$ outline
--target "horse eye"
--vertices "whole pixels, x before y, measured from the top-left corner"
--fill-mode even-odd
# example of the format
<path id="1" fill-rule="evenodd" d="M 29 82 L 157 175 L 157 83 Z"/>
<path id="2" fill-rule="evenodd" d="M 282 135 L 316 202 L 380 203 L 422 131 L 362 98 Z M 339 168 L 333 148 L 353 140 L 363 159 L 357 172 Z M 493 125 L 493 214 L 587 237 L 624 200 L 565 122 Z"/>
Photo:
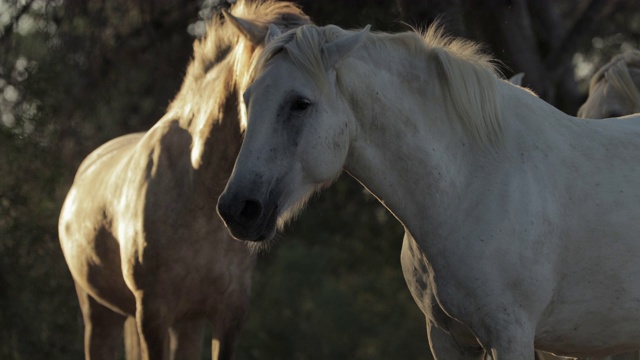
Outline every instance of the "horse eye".
<path id="1" fill-rule="evenodd" d="M 291 111 L 298 112 L 305 111 L 311 104 L 312 103 L 308 100 L 300 98 L 293 101 L 290 108 Z"/>

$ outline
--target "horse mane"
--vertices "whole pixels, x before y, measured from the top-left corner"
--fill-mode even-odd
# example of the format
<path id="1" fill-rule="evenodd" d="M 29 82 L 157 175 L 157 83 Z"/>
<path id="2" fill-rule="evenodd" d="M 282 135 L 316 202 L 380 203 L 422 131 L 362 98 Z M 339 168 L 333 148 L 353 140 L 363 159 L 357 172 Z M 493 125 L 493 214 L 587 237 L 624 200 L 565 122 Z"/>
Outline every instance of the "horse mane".
<path id="1" fill-rule="evenodd" d="M 248 70 L 258 47 L 263 44 L 254 44 L 248 39 L 233 25 L 219 15 L 213 17 L 207 24 L 205 36 L 193 43 L 193 58 L 187 68 L 183 83 L 178 93 L 169 106 L 166 113 L 161 121 L 165 122 L 178 120 L 183 128 L 188 129 L 193 138 L 192 142 L 191 161 L 195 168 L 200 166 L 206 142 L 210 135 L 215 124 L 222 124 L 223 119 L 235 116 L 228 110 L 236 106 L 238 112 L 237 118 L 241 131 L 246 126 L 245 119 L 239 92 L 246 87 Z M 243 0 L 239 0 L 230 8 L 230 13 L 234 16 L 248 21 L 258 28 L 262 27 L 266 31 L 268 24 L 273 24 L 284 31 L 310 22 L 310 20 L 296 4 L 269 0 L 259 0 L 251 2 Z"/>
<path id="2" fill-rule="evenodd" d="M 429 52 L 436 56 L 445 76 L 445 81 L 440 81 L 448 90 L 451 101 L 449 105 L 449 112 L 457 113 L 464 128 L 483 145 L 498 146 L 502 144 L 503 135 L 502 124 L 502 113 L 500 99 L 498 95 L 498 72 L 495 59 L 483 52 L 479 44 L 464 39 L 454 38 L 445 35 L 441 27 L 432 25 L 423 36 Z"/>
<path id="3" fill-rule="evenodd" d="M 494 59 L 481 51 L 481 47 L 474 42 L 445 35 L 440 25 L 434 24 L 424 32 L 415 31 L 396 34 L 378 33 L 368 34 L 359 50 L 368 53 L 371 59 L 384 58 L 385 54 L 393 54 L 404 53 L 408 55 L 421 57 L 426 61 L 436 61 L 444 76 L 438 76 L 438 80 L 448 93 L 450 101 L 446 101 L 448 109 L 461 124 L 467 133 L 483 145 L 500 146 L 503 137 L 500 102 L 497 94 L 498 74 Z M 286 51 L 294 64 L 316 82 L 321 89 L 327 87 L 328 83 L 322 61 L 322 45 L 344 36 L 348 32 L 336 26 L 319 27 L 312 25 L 305 25 L 282 35 L 268 45 L 254 64 L 250 76 L 254 78 L 263 71 L 268 61 L 281 51 Z M 337 78 L 343 78 L 353 73 L 345 63 L 336 68 Z"/>
<path id="4" fill-rule="evenodd" d="M 640 84 L 635 84 L 630 74 L 629 67 L 640 68 L 640 51 L 636 50 L 631 50 L 615 56 L 607 64 L 597 71 L 592 78 L 589 88 L 590 93 L 593 89 L 601 80 L 605 79 L 636 109 L 640 109 L 640 91 L 638 87 Z"/>
<path id="5" fill-rule="evenodd" d="M 205 91 L 202 87 L 209 77 L 216 78 L 216 81 L 209 81 L 212 86 L 227 87 L 235 87 L 250 67 L 251 52 L 256 46 L 235 46 L 242 41 L 247 41 L 239 31 L 218 15 L 209 20 L 206 26 L 206 33 L 202 38 L 195 41 L 193 45 L 193 57 L 187 69 L 181 89 L 169 106 L 168 113 L 180 112 L 183 118 L 192 118 L 197 115 L 191 107 L 192 103 L 205 104 L 212 103 L 212 93 Z M 250 21 L 255 25 L 267 27 L 270 22 L 284 31 L 310 22 L 308 16 L 304 14 L 298 5 L 289 2 L 270 0 L 259 0 L 253 1 L 239 0 L 230 8 L 230 13 L 235 16 Z M 238 52 L 232 62 L 215 74 L 209 73 L 232 55 L 234 51 Z M 200 101 L 193 100 L 203 97 L 208 97 Z"/>

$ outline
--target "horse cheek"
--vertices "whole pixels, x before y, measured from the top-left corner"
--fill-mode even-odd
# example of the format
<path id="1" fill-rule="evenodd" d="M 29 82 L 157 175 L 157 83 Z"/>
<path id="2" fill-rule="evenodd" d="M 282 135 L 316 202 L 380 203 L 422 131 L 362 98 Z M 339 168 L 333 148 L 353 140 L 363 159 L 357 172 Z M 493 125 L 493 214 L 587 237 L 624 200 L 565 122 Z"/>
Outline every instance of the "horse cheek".
<path id="1" fill-rule="evenodd" d="M 330 136 L 331 132 L 320 131 L 313 140 L 309 141 L 309 145 L 301 149 L 300 155 L 302 160 L 302 167 L 307 178 L 311 180 L 314 184 L 321 184 L 330 181 L 339 175 L 346 156 L 345 145 L 340 136 Z"/>

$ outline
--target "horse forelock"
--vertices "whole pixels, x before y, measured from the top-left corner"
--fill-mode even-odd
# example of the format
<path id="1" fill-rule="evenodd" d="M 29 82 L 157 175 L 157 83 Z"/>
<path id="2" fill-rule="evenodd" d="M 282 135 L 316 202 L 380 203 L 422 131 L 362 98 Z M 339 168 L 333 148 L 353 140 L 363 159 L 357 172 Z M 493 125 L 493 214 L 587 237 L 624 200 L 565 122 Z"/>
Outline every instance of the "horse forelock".
<path id="1" fill-rule="evenodd" d="M 326 88 L 327 83 L 322 60 L 322 46 L 326 43 L 328 33 L 319 27 L 311 25 L 304 25 L 294 30 L 285 33 L 268 44 L 255 62 L 250 72 L 249 78 L 253 80 L 263 72 L 264 72 L 269 61 L 281 52 L 285 51 L 291 60 L 300 70 L 304 72 L 315 82 L 322 88 Z"/>
<path id="2" fill-rule="evenodd" d="M 447 89 L 450 101 L 447 101 L 450 113 L 461 122 L 466 131 L 483 145 L 499 146 L 502 142 L 501 108 L 497 88 L 498 81 L 495 60 L 481 51 L 481 47 L 473 42 L 446 36 L 440 26 L 436 24 L 423 33 L 411 32 L 397 34 L 375 33 L 366 36 L 363 45 L 357 50 L 374 59 L 383 59 L 400 54 L 405 56 L 422 57 L 427 61 L 434 59 L 438 62 L 445 76 L 440 80 L 443 88 Z M 319 27 L 308 24 L 281 36 L 268 45 L 255 63 L 251 71 L 253 79 L 264 71 L 269 62 L 276 54 L 285 50 L 292 62 L 322 88 L 328 84 L 325 70 L 322 61 L 322 48 L 324 44 L 345 35 L 346 31 L 334 26 Z M 347 65 L 336 68 L 337 77 L 342 79 L 354 75 Z"/>

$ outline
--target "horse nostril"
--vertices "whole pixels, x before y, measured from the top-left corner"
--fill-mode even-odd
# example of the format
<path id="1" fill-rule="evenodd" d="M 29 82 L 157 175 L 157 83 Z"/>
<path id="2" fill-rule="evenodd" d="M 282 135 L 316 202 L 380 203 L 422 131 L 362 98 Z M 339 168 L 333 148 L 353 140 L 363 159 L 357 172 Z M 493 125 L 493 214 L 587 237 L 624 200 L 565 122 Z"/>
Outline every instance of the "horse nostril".
<path id="1" fill-rule="evenodd" d="M 247 225 L 252 224 L 259 218 L 262 213 L 263 208 L 260 202 L 256 200 L 250 199 L 242 202 L 242 205 L 240 209 L 239 213 L 237 213 L 237 218 L 240 223 Z"/>
<path id="2" fill-rule="evenodd" d="M 263 206 L 260 201 L 252 198 L 242 200 L 238 196 L 222 194 L 218 202 L 218 213 L 227 225 L 238 226 L 248 228 L 255 226 L 263 212 Z"/>

